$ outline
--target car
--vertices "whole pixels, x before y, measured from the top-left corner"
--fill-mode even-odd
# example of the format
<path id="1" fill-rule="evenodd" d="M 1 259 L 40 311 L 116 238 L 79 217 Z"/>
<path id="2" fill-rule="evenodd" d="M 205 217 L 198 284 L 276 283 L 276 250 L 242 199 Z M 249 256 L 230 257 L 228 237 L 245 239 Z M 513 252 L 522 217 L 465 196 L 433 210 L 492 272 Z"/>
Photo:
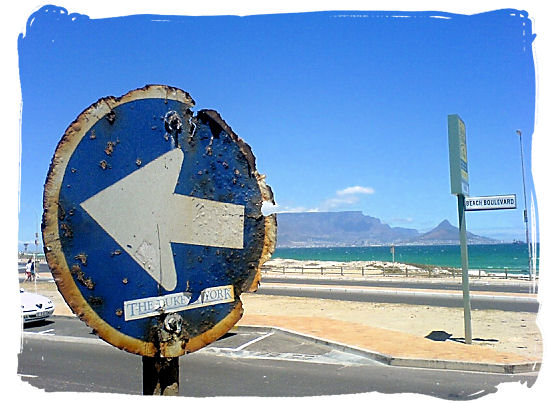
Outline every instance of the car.
<path id="1" fill-rule="evenodd" d="M 38 294 L 28 292 L 21 288 L 20 290 L 21 302 L 21 313 L 24 324 L 35 322 L 43 321 L 53 314 L 55 307 L 52 301 L 46 297 Z"/>

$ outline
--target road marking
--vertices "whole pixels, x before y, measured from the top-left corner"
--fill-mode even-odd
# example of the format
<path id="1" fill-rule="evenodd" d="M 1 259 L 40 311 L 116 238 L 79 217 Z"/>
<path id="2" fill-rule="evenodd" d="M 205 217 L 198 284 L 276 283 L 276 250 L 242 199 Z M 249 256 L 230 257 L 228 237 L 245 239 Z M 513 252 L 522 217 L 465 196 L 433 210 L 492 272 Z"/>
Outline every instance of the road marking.
<path id="1" fill-rule="evenodd" d="M 47 334 L 48 335 L 55 335 L 54 331 L 56 331 L 52 328 L 52 329 L 43 330 L 35 333 L 45 335 Z"/>
<path id="2" fill-rule="evenodd" d="M 295 353 L 261 353 L 249 351 L 236 351 L 233 349 L 227 348 L 205 347 L 198 352 L 202 354 L 220 355 L 232 358 L 283 361 L 309 363 L 350 366 L 361 366 L 370 365 L 381 366 L 381 363 L 368 358 L 340 352 L 331 352 L 322 355 L 318 355 Z"/>
<path id="3" fill-rule="evenodd" d="M 244 221 L 244 205 L 226 203 L 182 195 L 174 193 L 185 155 L 181 149 L 177 148 L 164 154 L 81 203 L 83 209 L 152 277 L 166 290 L 171 291 L 175 289 L 177 284 L 177 275 L 170 243 L 177 243 L 239 249 L 243 249 Z"/>
<path id="4" fill-rule="evenodd" d="M 39 376 L 35 375 L 21 374 L 18 374 L 18 376 L 23 377 L 31 378 L 35 378 Z"/>
<path id="5" fill-rule="evenodd" d="M 263 335 L 245 343 L 238 347 L 233 349 L 235 351 L 240 351 L 249 346 L 266 338 L 274 334 L 274 332 L 270 332 L 270 333 Z"/>

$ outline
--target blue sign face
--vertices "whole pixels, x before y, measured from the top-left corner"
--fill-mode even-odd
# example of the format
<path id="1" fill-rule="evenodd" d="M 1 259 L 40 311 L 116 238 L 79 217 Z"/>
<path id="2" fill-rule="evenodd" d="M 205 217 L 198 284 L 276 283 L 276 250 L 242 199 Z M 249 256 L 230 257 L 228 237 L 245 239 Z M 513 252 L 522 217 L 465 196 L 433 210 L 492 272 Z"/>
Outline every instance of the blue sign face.
<path id="1" fill-rule="evenodd" d="M 231 328 L 242 315 L 241 293 L 255 288 L 259 279 L 259 266 L 269 258 L 274 247 L 275 220 L 261 214 L 262 200 L 272 200 L 272 193 L 256 170 L 254 157 L 249 147 L 235 135 L 215 111 L 201 111 L 194 117 L 190 109 L 194 101 L 183 91 L 162 86 L 151 86 L 128 93 L 120 99 L 109 98 L 101 100 L 89 108 L 67 129 L 54 155 L 46 183 L 44 197 L 43 235 L 46 256 L 59 289 L 74 312 L 95 329 L 103 339 L 120 348 L 140 355 L 173 357 L 196 350 L 220 337 Z"/>

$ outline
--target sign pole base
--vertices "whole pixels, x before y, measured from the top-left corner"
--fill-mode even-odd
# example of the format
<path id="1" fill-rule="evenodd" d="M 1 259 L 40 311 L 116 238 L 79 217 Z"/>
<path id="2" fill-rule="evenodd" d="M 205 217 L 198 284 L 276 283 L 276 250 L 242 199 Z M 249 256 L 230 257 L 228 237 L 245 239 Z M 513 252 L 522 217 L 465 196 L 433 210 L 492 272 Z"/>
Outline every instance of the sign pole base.
<path id="1" fill-rule="evenodd" d="M 179 392 L 179 357 L 170 358 L 150 357 L 142 356 L 143 370 L 143 395 L 153 395 L 174 396 L 178 396 Z"/>

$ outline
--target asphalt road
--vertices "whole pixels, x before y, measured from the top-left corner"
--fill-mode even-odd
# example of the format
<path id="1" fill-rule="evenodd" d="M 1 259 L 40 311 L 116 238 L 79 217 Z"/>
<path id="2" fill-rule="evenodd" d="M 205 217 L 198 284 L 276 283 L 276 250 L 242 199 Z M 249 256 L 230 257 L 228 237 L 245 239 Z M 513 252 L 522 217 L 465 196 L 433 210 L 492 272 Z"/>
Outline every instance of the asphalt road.
<path id="1" fill-rule="evenodd" d="M 446 399 L 471 399 L 497 392 L 500 383 L 521 382 L 530 388 L 536 381 L 537 374 L 510 375 L 392 367 L 358 357 L 298 338 L 298 337 L 263 332 L 232 333 L 200 351 L 180 358 L 180 395 L 194 397 L 233 396 L 292 397 L 373 392 L 388 393 L 415 393 Z M 19 355 L 18 373 L 23 381 L 49 392 L 108 392 L 140 395 L 142 391 L 142 364 L 139 356 L 126 353 L 98 340 L 78 319 L 53 317 L 53 321 L 37 326 L 26 327 L 22 351 Z"/>
<path id="2" fill-rule="evenodd" d="M 404 304 L 446 307 L 463 307 L 462 294 L 440 293 L 411 292 L 402 290 L 348 289 L 341 287 L 330 288 L 307 285 L 285 286 L 274 286 L 264 282 L 258 289 L 257 294 L 327 299 L 347 301 Z M 539 303 L 535 298 L 523 297 L 515 297 L 470 295 L 471 310 L 497 310 L 538 313 Z"/>
<path id="3" fill-rule="evenodd" d="M 398 278 L 393 278 L 392 280 L 376 279 L 377 280 L 367 279 L 363 280 L 357 279 L 335 279 L 309 278 L 280 277 L 271 275 L 267 276 L 262 276 L 261 284 L 277 283 L 298 284 L 321 285 L 359 286 L 366 287 L 381 287 L 391 289 L 412 289 L 441 290 L 462 291 L 461 279 L 449 280 L 442 281 L 435 278 L 428 280 L 402 280 Z M 528 294 L 532 292 L 530 282 L 522 282 L 497 283 L 471 279 L 469 285 L 471 291 L 485 291 L 499 293 L 524 293 Z"/>

